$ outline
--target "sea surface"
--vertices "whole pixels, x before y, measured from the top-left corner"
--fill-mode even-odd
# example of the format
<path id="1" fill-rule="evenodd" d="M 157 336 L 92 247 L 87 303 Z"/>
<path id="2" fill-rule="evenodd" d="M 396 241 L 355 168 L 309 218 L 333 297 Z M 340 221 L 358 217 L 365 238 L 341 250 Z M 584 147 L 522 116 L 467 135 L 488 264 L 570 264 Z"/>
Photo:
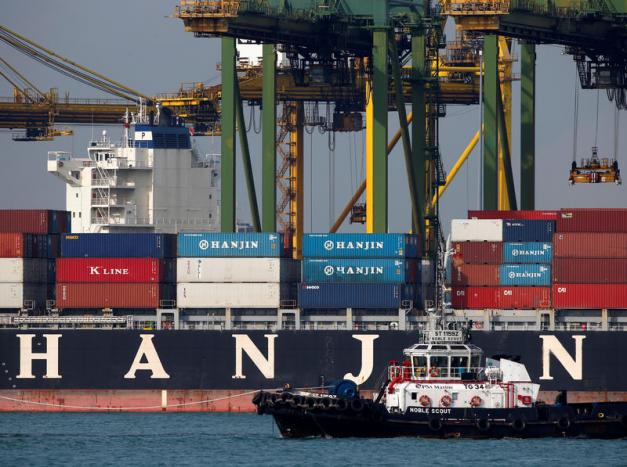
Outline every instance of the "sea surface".
<path id="1" fill-rule="evenodd" d="M 251 414 L 122 414 L 0 413 L 0 466 L 144 465 L 150 466 L 207 465 L 235 466 L 244 465 L 310 466 L 383 465 L 411 466 L 415 465 L 436 466 L 452 465 L 497 467 L 505 465 L 524 466 L 627 466 L 627 440 L 542 439 L 538 440 L 459 440 L 427 440 L 411 438 L 379 439 L 314 439 L 292 440 L 281 438 L 270 417 Z"/>

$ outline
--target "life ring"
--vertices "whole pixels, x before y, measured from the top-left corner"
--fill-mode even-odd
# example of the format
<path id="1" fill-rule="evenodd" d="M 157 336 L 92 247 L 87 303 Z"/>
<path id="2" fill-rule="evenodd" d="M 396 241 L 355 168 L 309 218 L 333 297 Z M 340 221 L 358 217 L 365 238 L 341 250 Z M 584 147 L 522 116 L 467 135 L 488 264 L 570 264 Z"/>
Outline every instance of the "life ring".
<path id="1" fill-rule="evenodd" d="M 519 432 L 519 433 L 524 431 L 526 427 L 526 422 L 524 419 L 518 418 L 516 419 L 515 419 L 511 422 L 511 426 L 514 431 Z"/>
<path id="2" fill-rule="evenodd" d="M 489 420 L 485 418 L 481 418 L 476 421 L 476 426 L 478 430 L 484 432 L 489 430 L 490 428 L 490 422 Z"/>
<path id="3" fill-rule="evenodd" d="M 561 430 L 565 431 L 569 429 L 571 425 L 571 420 L 566 416 L 564 416 L 557 420 L 557 425 Z"/>
<path id="4" fill-rule="evenodd" d="M 440 368 L 436 367 L 431 367 L 429 371 L 429 375 L 432 377 L 439 377 L 441 373 L 441 372 Z"/>
<path id="5" fill-rule="evenodd" d="M 428 423 L 428 428 L 432 431 L 437 432 L 441 430 L 443 426 L 442 420 L 438 418 L 431 418 Z"/>
<path id="6" fill-rule="evenodd" d="M 430 397 L 429 396 L 425 394 L 426 395 L 421 395 L 419 399 L 419 403 L 424 407 L 426 407 L 431 406 L 432 402 Z"/>
<path id="7" fill-rule="evenodd" d="M 476 408 L 481 406 L 483 402 L 481 398 L 477 395 L 476 395 L 471 399 L 470 403 L 471 407 Z"/>
<path id="8" fill-rule="evenodd" d="M 440 399 L 440 406 L 444 407 L 448 407 L 451 405 L 452 401 L 452 399 L 450 395 L 446 394 Z"/>
<path id="9" fill-rule="evenodd" d="M 351 409 L 355 412 L 361 412 L 364 408 L 364 404 L 362 400 L 360 399 L 353 399 L 350 404 Z"/>

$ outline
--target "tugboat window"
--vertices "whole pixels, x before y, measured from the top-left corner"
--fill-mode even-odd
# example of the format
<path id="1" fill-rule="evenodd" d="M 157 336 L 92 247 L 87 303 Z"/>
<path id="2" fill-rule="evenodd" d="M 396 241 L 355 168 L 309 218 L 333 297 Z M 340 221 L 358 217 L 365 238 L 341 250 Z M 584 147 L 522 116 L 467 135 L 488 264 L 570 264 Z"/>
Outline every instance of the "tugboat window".
<path id="1" fill-rule="evenodd" d="M 430 375 L 434 377 L 448 377 L 448 356 L 430 356 Z"/>
<path id="2" fill-rule="evenodd" d="M 414 378 L 425 377 L 427 373 L 427 357 L 423 356 L 413 356 Z"/>
<path id="3" fill-rule="evenodd" d="M 451 356 L 451 377 L 461 377 L 461 374 L 467 371 L 469 361 L 469 357 L 465 356 Z"/>
<path id="4" fill-rule="evenodd" d="M 412 400 L 416 400 L 417 398 L 417 393 L 413 392 L 415 393 L 411 393 L 411 398 Z"/>

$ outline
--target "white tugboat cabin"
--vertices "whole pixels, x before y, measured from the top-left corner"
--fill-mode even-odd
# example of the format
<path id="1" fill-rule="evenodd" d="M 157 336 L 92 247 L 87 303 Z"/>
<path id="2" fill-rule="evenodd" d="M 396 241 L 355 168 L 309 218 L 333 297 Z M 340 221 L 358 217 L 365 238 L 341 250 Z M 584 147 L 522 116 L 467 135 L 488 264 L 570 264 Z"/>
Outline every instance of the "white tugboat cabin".
<path id="1" fill-rule="evenodd" d="M 493 408 L 527 408 L 535 405 L 540 385 L 532 383 L 528 373 L 524 365 L 507 359 L 487 359 L 486 365 L 482 367 L 483 351 L 475 345 L 464 343 L 462 331 L 427 331 L 423 337 L 423 341 L 408 348 L 403 351 L 404 360 L 400 362 L 391 361 L 388 370 L 389 383 L 384 394 L 384 401 L 389 413 L 450 413 L 449 409 L 460 408 L 488 409 Z"/>

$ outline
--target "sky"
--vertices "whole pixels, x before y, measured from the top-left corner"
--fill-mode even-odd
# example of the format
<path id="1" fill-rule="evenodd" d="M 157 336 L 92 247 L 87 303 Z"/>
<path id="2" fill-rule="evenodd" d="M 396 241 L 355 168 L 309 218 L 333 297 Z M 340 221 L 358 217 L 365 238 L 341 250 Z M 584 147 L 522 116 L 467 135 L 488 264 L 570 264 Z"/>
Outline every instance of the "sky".
<path id="1" fill-rule="evenodd" d="M 170 0 L 110 0 L 106 2 L 67 0 L 23 0 L 4 3 L 1 24 L 81 64 L 148 95 L 177 91 L 181 83 L 202 81 L 219 84 L 220 74 L 215 68 L 220 56 L 220 39 L 197 38 L 185 32 L 181 21 L 171 16 L 177 2 Z M 574 96 L 577 83 L 574 61 L 558 46 L 537 46 L 536 129 L 536 209 L 557 209 L 563 207 L 627 207 L 626 185 L 569 185 L 567 181 L 573 154 Z M 88 141 L 105 129 L 114 140 L 122 135 L 121 127 L 74 127 L 74 135 L 49 142 L 13 142 L 10 131 L 0 130 L 0 157 L 3 162 L 0 172 L 0 208 L 65 208 L 65 184 L 46 171 L 47 151 L 60 150 L 85 155 Z M 328 135 L 316 131 L 305 137 L 305 230 L 315 232 L 328 231 L 329 226 L 364 177 L 364 133 L 337 134 L 335 150 L 329 150 Z M 580 90 L 577 157 L 587 157 L 596 139 L 601 156 L 613 156 L 614 150 L 615 110 L 603 91 Z M 445 170 L 449 170 L 480 125 L 479 106 L 447 106 L 447 116 L 440 120 L 440 147 Z M 454 218 L 464 218 L 467 210 L 479 208 L 479 151 L 477 147 L 441 201 L 441 214 L 444 227 Z M 0 56 L 16 67 L 41 89 L 58 88 L 61 96 L 69 91 L 71 97 L 106 97 L 97 91 L 55 73 L 0 43 Z M 389 158 L 389 232 L 401 232 L 410 229 L 410 206 L 401 143 Z M 512 151 L 514 175 L 519 196 L 520 134 L 519 130 L 520 86 L 517 81 L 513 85 L 513 122 Z M 237 214 L 239 220 L 250 221 L 250 216 L 241 164 L 238 159 Z M 261 172 L 260 135 L 250 131 L 249 138 L 257 189 L 260 198 Z M 627 160 L 627 111 L 622 111 L 619 118 L 618 157 L 620 167 Z M 200 153 L 219 153 L 220 142 L 218 137 L 195 138 Z M 398 129 L 398 115 L 391 112 L 389 116 L 389 136 Z M 364 225 L 345 223 L 340 231 L 353 232 L 365 231 Z M 0 97 L 12 96 L 10 84 L 0 80 Z M 514 57 L 520 54 L 516 44 L 513 49 Z M 513 73 L 518 74 L 520 69 L 516 62 Z M 246 120 L 251 109 L 245 108 Z"/>

